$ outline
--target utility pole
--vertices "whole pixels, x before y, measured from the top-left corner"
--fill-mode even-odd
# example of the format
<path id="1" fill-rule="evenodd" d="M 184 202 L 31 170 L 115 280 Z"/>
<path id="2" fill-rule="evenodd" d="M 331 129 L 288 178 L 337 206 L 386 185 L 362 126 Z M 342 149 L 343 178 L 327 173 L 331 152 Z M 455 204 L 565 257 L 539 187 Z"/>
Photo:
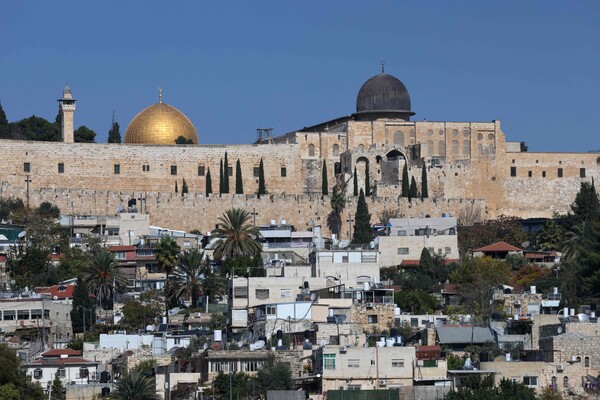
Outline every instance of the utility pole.
<path id="1" fill-rule="evenodd" d="M 352 212 L 348 211 L 348 218 L 347 220 L 349 228 L 349 240 L 352 240 L 352 223 L 355 221 L 352 218 L 351 213 Z"/>

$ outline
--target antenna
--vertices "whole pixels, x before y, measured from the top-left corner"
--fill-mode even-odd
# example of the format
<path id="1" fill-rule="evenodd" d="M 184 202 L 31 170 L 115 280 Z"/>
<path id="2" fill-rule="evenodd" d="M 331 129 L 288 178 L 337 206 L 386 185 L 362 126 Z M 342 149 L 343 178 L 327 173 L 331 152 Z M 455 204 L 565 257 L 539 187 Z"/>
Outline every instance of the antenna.
<path id="1" fill-rule="evenodd" d="M 274 129 L 272 128 L 257 128 L 257 142 L 259 142 L 265 140 L 269 140 L 271 137 L 271 131 Z"/>

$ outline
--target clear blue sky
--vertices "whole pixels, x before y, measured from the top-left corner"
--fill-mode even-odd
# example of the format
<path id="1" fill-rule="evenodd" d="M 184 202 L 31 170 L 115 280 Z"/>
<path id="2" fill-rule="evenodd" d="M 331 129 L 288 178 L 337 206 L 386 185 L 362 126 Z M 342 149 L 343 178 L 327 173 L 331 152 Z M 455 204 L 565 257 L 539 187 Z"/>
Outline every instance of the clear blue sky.
<path id="1" fill-rule="evenodd" d="M 54 121 L 63 86 L 68 82 L 78 100 L 75 125 L 85 125 L 97 132 L 97 141 L 105 143 L 113 111 L 123 131 L 137 112 L 158 101 L 158 87 L 163 86 L 165 102 L 178 108 L 192 120 L 199 134 L 200 143 L 249 143 L 255 140 L 257 127 L 272 127 L 277 135 L 354 112 L 360 84 L 379 71 L 381 59 L 386 61 L 386 71 L 403 80 L 411 95 L 415 120 L 460 121 L 489 121 L 499 118 L 509 141 L 526 141 L 531 151 L 586 151 L 600 148 L 600 2 L 596 1 L 474 1 L 241 1 L 237 2 L 205 1 L 41 1 L 35 2 L 5 1 L 0 9 L 0 100 L 10 122 L 35 114 Z"/>

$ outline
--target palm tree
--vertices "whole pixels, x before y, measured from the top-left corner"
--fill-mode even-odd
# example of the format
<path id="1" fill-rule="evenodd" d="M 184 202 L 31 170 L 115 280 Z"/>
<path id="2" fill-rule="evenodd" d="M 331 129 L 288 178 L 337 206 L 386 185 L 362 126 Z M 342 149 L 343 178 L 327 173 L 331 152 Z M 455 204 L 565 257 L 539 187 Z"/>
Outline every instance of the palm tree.
<path id="1" fill-rule="evenodd" d="M 161 398 L 156 393 L 154 380 L 144 375 L 144 371 L 136 370 L 131 371 L 122 377 L 117 384 L 115 392 L 111 396 L 112 399 L 119 400 L 157 400 Z"/>
<path id="2" fill-rule="evenodd" d="M 198 296 L 202 288 L 202 281 L 208 264 L 204 258 L 204 253 L 196 249 L 179 254 L 178 264 L 171 275 L 169 275 L 169 297 L 172 299 L 177 299 L 184 295 L 191 296 L 191 307 L 196 309 Z"/>
<path id="3" fill-rule="evenodd" d="M 257 254 L 262 250 L 261 244 L 258 242 L 259 232 L 258 228 L 249 224 L 250 215 L 246 210 L 233 208 L 225 212 L 222 216 L 217 219 L 219 223 L 217 228 L 213 230 L 213 234 L 222 238 L 218 243 L 214 252 L 214 257 L 221 260 L 225 258 L 243 256 L 252 257 Z"/>
<path id="4" fill-rule="evenodd" d="M 113 254 L 103 249 L 91 256 L 90 261 L 84 274 L 84 280 L 92 293 L 99 300 L 101 308 L 103 304 L 107 306 L 114 291 L 118 290 L 126 286 L 127 281 L 119 267 L 117 262 Z"/>
<path id="5" fill-rule="evenodd" d="M 575 261 L 579 256 L 581 251 L 586 244 L 587 237 L 589 233 L 587 221 L 584 221 L 577 225 L 573 226 L 572 231 L 567 232 L 563 244 L 563 256 L 565 260 L 571 261 Z"/>
<path id="6" fill-rule="evenodd" d="M 343 191 L 339 190 L 336 185 L 333 190 L 333 193 L 331 197 L 330 203 L 332 210 L 328 216 L 327 221 L 328 226 L 333 234 L 339 235 L 342 225 L 342 221 L 341 214 L 346 205 L 346 200 Z"/>
<path id="7" fill-rule="evenodd" d="M 165 273 L 167 278 L 165 281 L 164 294 L 165 292 L 165 315 L 168 324 L 168 313 L 170 301 L 169 292 L 170 294 L 169 285 L 169 276 L 173 271 L 177 263 L 177 257 L 180 252 L 180 248 L 175 240 L 168 236 L 163 236 L 154 250 L 154 253 L 156 257 L 156 261 Z"/>

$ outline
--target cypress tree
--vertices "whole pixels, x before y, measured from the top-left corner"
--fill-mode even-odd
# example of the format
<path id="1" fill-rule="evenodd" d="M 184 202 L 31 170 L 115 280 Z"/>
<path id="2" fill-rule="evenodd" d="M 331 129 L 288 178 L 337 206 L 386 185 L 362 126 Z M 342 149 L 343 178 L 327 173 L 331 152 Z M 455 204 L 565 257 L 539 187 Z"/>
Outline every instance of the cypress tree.
<path id="1" fill-rule="evenodd" d="M 405 163 L 403 168 L 402 177 L 402 191 L 401 196 L 404 197 L 409 197 L 410 185 L 408 174 L 407 164 Z"/>
<path id="2" fill-rule="evenodd" d="M 238 194 L 243 194 L 243 186 L 242 173 L 240 160 L 238 159 L 236 163 L 236 189 L 235 193 Z"/>
<path id="3" fill-rule="evenodd" d="M 112 121 L 111 126 L 111 128 L 108 133 L 108 143 L 121 143 L 121 136 L 119 123 L 115 121 L 114 116 L 114 111 L 113 113 Z"/>
<path id="4" fill-rule="evenodd" d="M 357 174 L 356 165 L 354 169 L 353 182 L 353 196 L 355 196 L 355 197 L 359 195 L 358 186 L 358 178 Z"/>
<path id="5" fill-rule="evenodd" d="M 258 197 L 260 198 L 260 196 L 266 194 L 265 180 L 264 173 L 264 168 L 263 159 L 261 158 L 259 166 L 259 168 Z"/>
<path id="6" fill-rule="evenodd" d="M 428 198 L 428 187 L 427 174 L 427 170 L 425 165 L 423 165 L 422 170 L 422 179 L 421 183 L 422 187 L 421 194 L 421 198 Z"/>
<path id="7" fill-rule="evenodd" d="M 224 189 L 224 185 L 223 170 L 223 159 L 221 159 L 220 162 L 220 166 L 219 185 L 219 193 L 223 193 Z"/>
<path id="8" fill-rule="evenodd" d="M 50 399 L 51 400 L 65 400 L 66 398 L 66 394 L 64 393 L 65 389 L 60 378 L 56 373 L 52 383 Z"/>
<path id="9" fill-rule="evenodd" d="M 327 166 L 325 158 L 323 161 L 322 172 L 322 195 L 324 196 L 328 195 L 328 183 Z"/>
<path id="10" fill-rule="evenodd" d="M 212 194 L 212 180 L 210 171 L 210 167 L 208 167 L 206 177 L 206 190 L 205 188 L 206 194 L 207 196 L 211 194 Z"/>
<path id="11" fill-rule="evenodd" d="M 223 189 L 224 187 L 223 193 L 229 193 L 229 170 L 228 155 L 226 151 L 225 153 L 225 159 L 223 169 Z"/>
<path id="12" fill-rule="evenodd" d="M 80 277 L 79 277 L 73 293 L 73 307 L 70 313 L 72 328 L 74 333 L 83 333 L 84 319 L 85 315 L 85 325 L 86 331 L 90 329 L 95 320 L 95 309 L 94 302 L 90 297 L 88 287 L 84 280 Z M 91 310 L 92 315 L 87 311 L 83 311 L 79 306 L 83 307 L 88 310 Z"/>
<path id="13" fill-rule="evenodd" d="M 183 178 L 182 189 L 182 197 L 185 194 L 189 192 L 187 183 L 185 179 L 186 178 Z"/>
<path id="14" fill-rule="evenodd" d="M 9 136 L 9 126 L 7 118 L 1 104 L 0 105 L 0 138 L 4 138 Z"/>
<path id="15" fill-rule="evenodd" d="M 370 221 L 370 216 L 364 193 L 361 188 L 359 195 L 355 217 L 353 237 L 352 238 L 352 243 L 357 244 L 365 244 L 370 242 L 373 238 L 373 232 Z"/>
<path id="16" fill-rule="evenodd" d="M 371 194 L 370 175 L 370 168 L 368 163 L 367 162 L 365 169 L 365 194 L 366 196 L 370 196 Z"/>
<path id="17" fill-rule="evenodd" d="M 418 190 L 416 181 L 414 177 L 414 175 L 411 180 L 410 188 L 409 193 L 409 198 L 417 198 L 418 196 Z"/>

